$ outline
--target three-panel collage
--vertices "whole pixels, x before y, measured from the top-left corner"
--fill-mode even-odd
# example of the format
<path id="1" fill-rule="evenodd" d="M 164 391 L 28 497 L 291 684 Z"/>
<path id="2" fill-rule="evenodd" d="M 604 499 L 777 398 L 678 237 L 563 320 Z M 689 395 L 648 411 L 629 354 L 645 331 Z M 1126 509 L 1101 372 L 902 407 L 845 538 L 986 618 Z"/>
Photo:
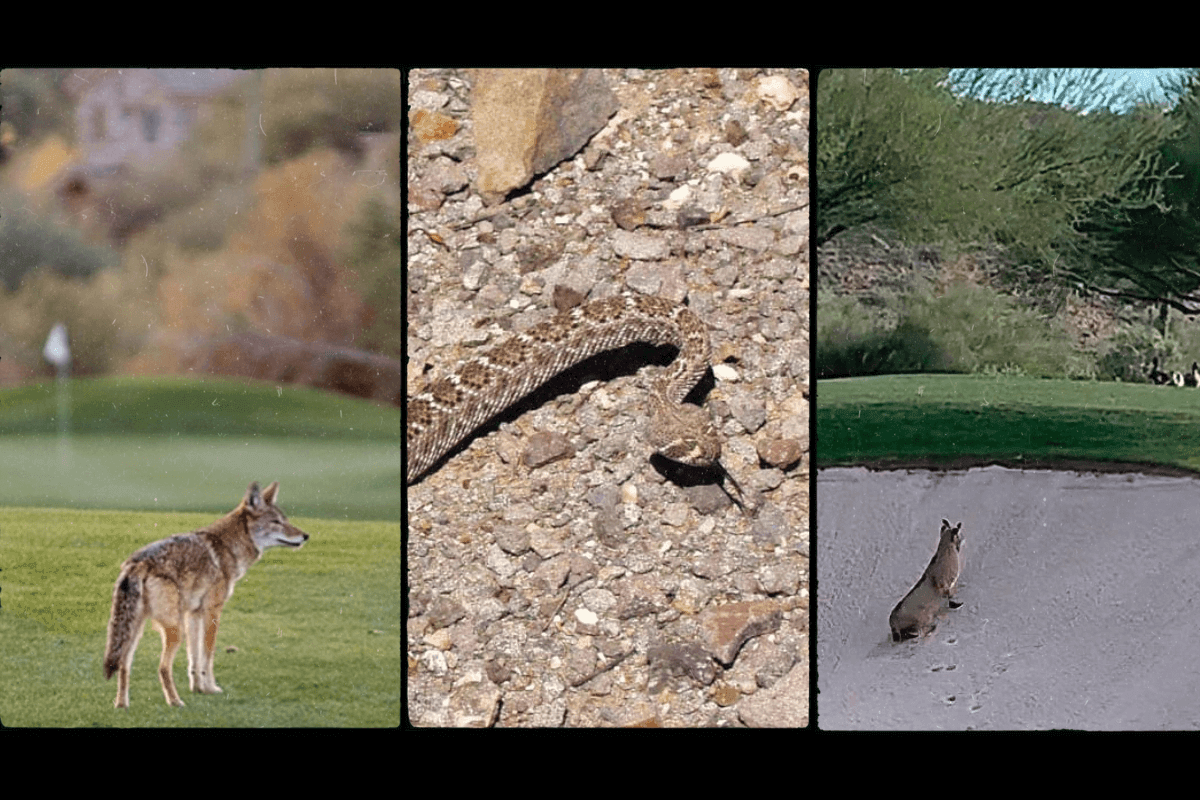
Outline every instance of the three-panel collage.
<path id="1" fill-rule="evenodd" d="M 1200 674 L 1190 664 L 1192 578 L 1200 569 L 1200 198 L 1200 72 L 1195 70 L 817 68 L 414 70 L 408 77 L 406 514 L 408 723 L 418 727 L 787 728 L 823 731 L 1179 730 L 1200 727 Z"/>
<path id="2" fill-rule="evenodd" d="M 933 731 L 1168 731 L 1200 729 L 1200 674 L 1189 658 L 1200 537 L 1200 69 L 803 67 L 0 68 L 0 674 L 2 728 L 537 729 L 774 729 L 817 737 Z"/>

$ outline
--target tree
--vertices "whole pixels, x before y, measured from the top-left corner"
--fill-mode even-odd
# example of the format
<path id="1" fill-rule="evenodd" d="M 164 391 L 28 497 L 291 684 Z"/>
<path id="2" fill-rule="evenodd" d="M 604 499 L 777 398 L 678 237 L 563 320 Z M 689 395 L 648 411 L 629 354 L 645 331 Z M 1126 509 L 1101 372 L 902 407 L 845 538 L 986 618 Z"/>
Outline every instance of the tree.
<path id="1" fill-rule="evenodd" d="M 954 94 L 948 70 L 832 70 L 818 74 L 817 245 L 850 228 L 872 222 L 893 228 L 900 236 L 918 241 L 999 242 L 1035 264 L 1048 277 L 1066 252 L 1092 244 L 1075 225 L 1095 208 L 1110 208 L 1121 214 L 1162 205 L 1163 184 L 1167 177 L 1159 148 L 1180 126 L 1182 121 L 1164 114 L 1119 115 L 1105 110 L 1082 115 L 1052 105 L 1001 95 L 999 102 Z M 1019 86 L 1025 92 L 1042 81 L 1066 79 L 1056 71 L 1037 71 Z"/>
<path id="2" fill-rule="evenodd" d="M 937 87 L 946 76 L 946 71 L 834 70 L 818 74 L 818 132 L 817 151 L 819 200 L 817 230 L 818 246 L 845 230 L 871 222 L 894 223 L 900 215 L 895 201 L 913 193 L 909 184 L 927 172 L 930 145 L 940 135 L 943 118 L 949 123 L 949 95 Z"/>
<path id="3" fill-rule="evenodd" d="M 1181 91 L 1179 102 L 1169 115 L 1179 124 L 1178 133 L 1160 145 L 1159 155 L 1163 170 L 1171 179 L 1163 184 L 1157 201 L 1139 206 L 1097 202 L 1075 226 L 1082 239 L 1062 249 L 1067 255 L 1060 273 L 1087 291 L 1125 300 L 1153 303 L 1159 307 L 1157 327 L 1164 334 L 1168 307 L 1189 315 L 1200 314 L 1200 116 L 1200 79 L 1193 76 Z M 1128 197 L 1147 196 L 1144 179 L 1129 186 L 1126 193 Z M 1158 108 L 1141 107 L 1133 116 L 1163 115 Z"/>
<path id="4" fill-rule="evenodd" d="M 60 133 L 68 140 L 72 139 L 73 118 L 71 102 L 63 92 L 61 86 L 62 78 L 70 71 L 65 69 L 27 68 L 9 68 L 0 72 L 0 104 L 3 120 L 9 124 L 21 141 L 37 140 L 51 133 Z"/>

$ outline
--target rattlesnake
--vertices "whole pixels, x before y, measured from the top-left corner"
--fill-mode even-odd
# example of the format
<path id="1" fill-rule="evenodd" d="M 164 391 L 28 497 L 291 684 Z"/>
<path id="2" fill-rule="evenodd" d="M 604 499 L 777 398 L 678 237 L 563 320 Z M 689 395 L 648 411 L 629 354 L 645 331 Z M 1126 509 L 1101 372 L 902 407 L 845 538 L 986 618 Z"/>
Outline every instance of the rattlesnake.
<path id="1" fill-rule="evenodd" d="M 667 458 L 691 466 L 716 465 L 720 455 L 720 441 L 710 415 L 699 407 L 681 402 L 709 368 L 711 354 L 707 330 L 703 322 L 685 306 L 660 297 L 626 294 L 597 300 L 561 313 L 508 339 L 492 349 L 460 364 L 454 372 L 408 400 L 406 414 L 407 484 L 415 483 L 438 461 L 479 426 L 563 370 L 604 351 L 640 342 L 678 347 L 679 353 L 668 369 L 652 383 L 650 420 L 646 438 Z"/>

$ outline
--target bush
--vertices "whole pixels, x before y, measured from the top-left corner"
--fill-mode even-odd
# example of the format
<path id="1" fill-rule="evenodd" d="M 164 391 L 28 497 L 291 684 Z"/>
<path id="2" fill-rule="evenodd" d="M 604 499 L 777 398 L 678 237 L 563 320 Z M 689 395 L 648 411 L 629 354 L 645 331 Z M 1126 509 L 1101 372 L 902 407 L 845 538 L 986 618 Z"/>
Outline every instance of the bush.
<path id="1" fill-rule="evenodd" d="M 48 334 L 55 323 L 62 322 L 67 326 L 72 363 L 72 374 L 80 376 L 107 373 L 120 358 L 127 355 L 130 327 L 136 333 L 140 325 L 136 325 L 120 296 L 101 287 L 99 278 L 112 275 L 106 272 L 90 281 L 63 278 L 45 270 L 40 270 L 26 278 L 19 291 L 0 299 L 0 316 L 4 321 L 5 331 L 32 352 L 40 354 Z"/>
<path id="2" fill-rule="evenodd" d="M 117 261 L 115 254 L 107 248 L 88 245 L 82 241 L 76 232 L 7 203 L 0 217 L 0 278 L 8 292 L 16 291 L 27 274 L 45 266 L 66 277 L 86 277 Z"/>
<path id="3" fill-rule="evenodd" d="M 913 289 L 903 295 L 884 300 L 887 308 L 876 310 L 854 298 L 818 293 L 817 378 L 912 372 L 983 372 L 991 374 L 1024 374 L 1043 377 L 1095 377 L 1093 358 L 1076 350 L 1067 333 L 1033 311 L 988 288 L 959 283 L 936 297 L 929 290 Z"/>
<path id="4" fill-rule="evenodd" d="M 816 371 L 818 379 L 900 373 L 946 371 L 945 357 L 930 336 L 928 331 L 905 321 L 890 332 L 879 331 L 857 336 L 841 331 L 834 332 L 818 342 Z"/>
<path id="5" fill-rule="evenodd" d="M 1182 371 L 1191 363 L 1183 364 L 1188 358 L 1187 353 L 1197 351 L 1193 348 L 1185 348 L 1176 337 L 1170 334 L 1164 337 L 1150 325 L 1134 323 L 1124 327 L 1109 339 L 1097 360 L 1097 372 L 1101 379 L 1146 383 L 1150 382 L 1149 373 L 1153 359 L 1157 357 L 1160 363 L 1159 368 L 1165 371 L 1177 370 Z"/>
<path id="6" fill-rule="evenodd" d="M 1095 374 L 1092 358 L 1077 351 L 1065 329 L 1031 309 L 1018 305 L 1014 300 L 989 288 L 964 283 L 949 287 L 940 298 L 922 294 L 909 296 L 906 318 L 930 331 L 932 337 L 944 351 L 954 371 L 971 372 L 996 371 L 1017 372 L 1037 377 L 1090 377 Z"/>
<path id="7" fill-rule="evenodd" d="M 400 312 L 403 304 L 402 279 L 401 231 L 398 211 L 377 198 L 370 198 L 363 203 L 348 230 L 348 247 L 344 262 L 354 265 L 360 279 L 360 287 L 368 312 L 366 329 L 355 345 L 360 348 L 399 359 L 403 354 L 403 327 Z"/>
<path id="8" fill-rule="evenodd" d="M 290 69 L 266 71 L 263 84 L 264 104 L 274 112 L 262 121 L 266 136 L 263 155 L 268 164 L 290 160 L 314 148 L 333 147 L 342 152 L 358 153 L 357 135 L 361 132 L 377 132 L 401 130 L 402 88 L 398 69 Z"/>

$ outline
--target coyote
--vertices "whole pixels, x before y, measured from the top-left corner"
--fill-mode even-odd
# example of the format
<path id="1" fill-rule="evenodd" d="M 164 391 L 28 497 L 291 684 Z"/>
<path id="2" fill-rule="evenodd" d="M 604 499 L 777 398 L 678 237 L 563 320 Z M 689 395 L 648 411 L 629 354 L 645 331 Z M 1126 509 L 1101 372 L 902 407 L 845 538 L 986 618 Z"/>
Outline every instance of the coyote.
<path id="1" fill-rule="evenodd" d="M 892 641 L 897 642 L 931 633 L 936 627 L 936 617 L 941 608 L 941 599 L 946 599 L 949 607 L 954 610 L 963 604 L 953 600 L 960 571 L 961 523 L 952 528 L 947 520 L 943 519 L 938 548 L 917 584 L 908 593 L 894 608 L 889 619 Z"/>
<path id="2" fill-rule="evenodd" d="M 118 708 L 129 707 L 129 677 L 134 654 L 148 618 L 161 635 L 163 646 L 158 673 L 166 700 L 172 706 L 184 706 L 173 681 L 172 664 L 185 632 L 190 690 L 211 694 L 223 691 L 215 682 L 213 668 L 215 641 L 222 608 L 233 592 L 234 585 L 261 556 L 264 549 L 275 546 L 301 547 L 310 535 L 291 525 L 276 504 L 278 481 L 262 492 L 254 481 L 239 505 L 231 512 L 211 525 L 189 533 L 174 535 L 143 547 L 125 560 L 114 589 L 104 665 L 105 679 L 118 672 L 118 690 L 114 705 Z"/>

